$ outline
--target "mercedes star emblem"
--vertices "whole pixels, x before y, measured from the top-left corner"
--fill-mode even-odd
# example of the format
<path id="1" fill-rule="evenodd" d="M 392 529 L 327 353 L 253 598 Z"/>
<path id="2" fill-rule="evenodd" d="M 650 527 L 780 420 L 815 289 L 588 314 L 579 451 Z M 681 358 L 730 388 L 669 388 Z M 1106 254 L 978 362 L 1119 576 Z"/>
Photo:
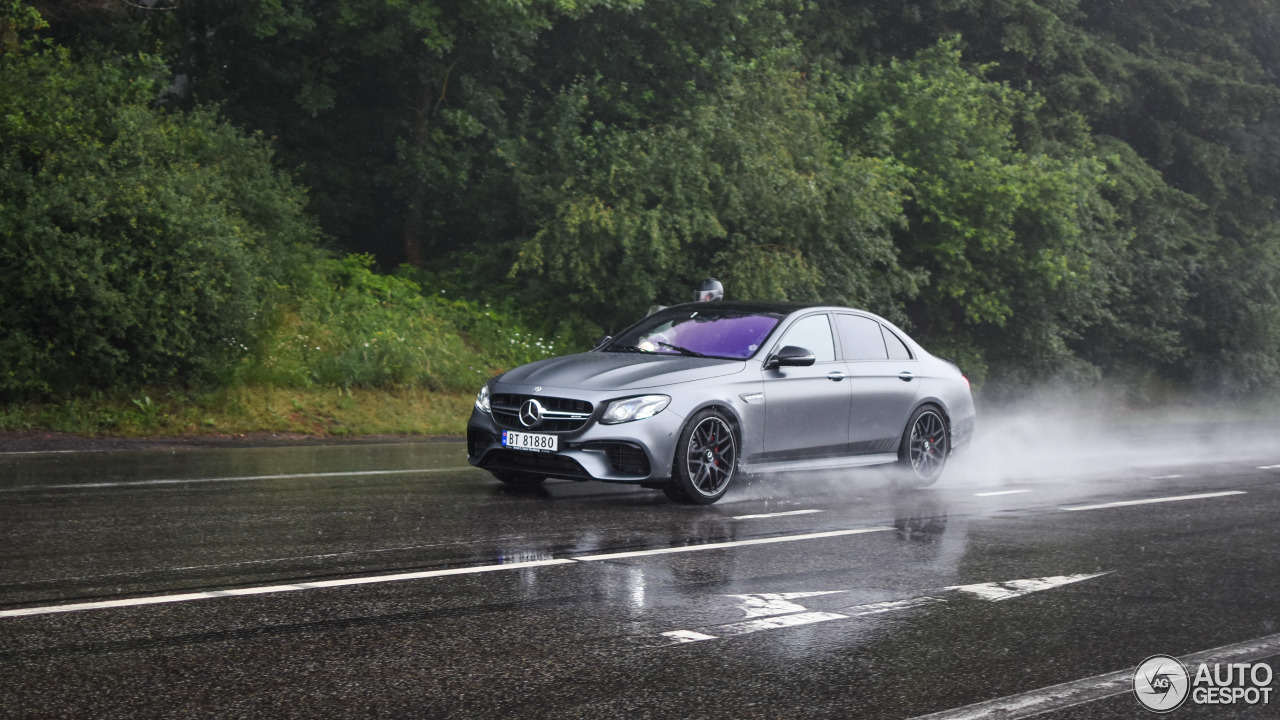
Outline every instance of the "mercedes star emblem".
<path id="1" fill-rule="evenodd" d="M 529 399 L 520 407 L 519 417 L 521 424 L 531 428 L 539 424 L 542 420 L 543 408 L 539 402 L 535 399 Z"/>

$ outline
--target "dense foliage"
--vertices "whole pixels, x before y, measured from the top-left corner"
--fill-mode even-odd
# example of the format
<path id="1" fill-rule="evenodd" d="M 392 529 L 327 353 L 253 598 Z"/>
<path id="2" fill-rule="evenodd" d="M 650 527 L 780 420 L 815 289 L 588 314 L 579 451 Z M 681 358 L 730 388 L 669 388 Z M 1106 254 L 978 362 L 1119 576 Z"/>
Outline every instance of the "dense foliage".
<path id="1" fill-rule="evenodd" d="M 0 1 L 0 156 L 1 390 L 219 375 L 227 368 L 275 382 L 449 386 L 466 383 L 426 360 L 475 352 L 487 325 L 468 319 L 487 302 L 565 340 L 617 329 L 651 305 L 681 301 L 708 274 L 725 280 L 729 297 L 819 300 L 862 306 L 893 318 L 995 389 L 1055 377 L 1115 377 L 1139 389 L 1154 378 L 1247 394 L 1280 382 L 1280 239 L 1275 201 L 1280 192 L 1280 7 L 1271 0 L 1196 2 L 1069 0 L 956 0 L 875 4 L 795 0 L 212 0 Z M 383 271 L 412 264 L 400 277 L 374 275 L 364 260 L 316 260 L 310 217 L 345 251 L 372 254 Z M 325 337 L 322 354 L 271 369 L 280 337 Z M 410 339 L 423 355 L 362 346 L 378 330 Z M 303 215 L 301 195 L 279 169 L 294 173 L 313 200 Z M 451 310 L 437 302 L 439 290 L 472 303 Z M 31 7 L 51 24 L 33 33 Z M 289 287 L 269 313 L 268 290 Z M 515 357 L 479 362 L 488 372 Z"/>
<path id="2" fill-rule="evenodd" d="M 288 277 L 291 257 L 305 257 L 303 247 L 314 238 L 313 222 L 303 213 L 303 194 L 274 167 L 266 144 L 216 120 L 211 112 L 170 115 L 150 107 L 162 66 L 146 58 L 74 63 L 65 49 L 31 44 L 0 56 L 0 258 L 0 392 L 15 393 L 174 380 L 210 380 L 226 375 L 258 331 L 254 316 Z"/>

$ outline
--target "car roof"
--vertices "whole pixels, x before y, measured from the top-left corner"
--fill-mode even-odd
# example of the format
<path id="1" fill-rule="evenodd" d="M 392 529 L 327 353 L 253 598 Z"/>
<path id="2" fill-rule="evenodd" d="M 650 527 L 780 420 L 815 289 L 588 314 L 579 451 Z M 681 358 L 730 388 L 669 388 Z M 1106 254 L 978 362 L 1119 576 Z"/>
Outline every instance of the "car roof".
<path id="1" fill-rule="evenodd" d="M 710 307 L 759 313 L 774 313 L 786 315 L 798 311 L 811 309 L 840 310 L 851 310 L 857 312 L 868 312 L 851 308 L 821 304 L 778 301 L 714 301 L 710 302 L 689 302 L 667 307 L 662 311 L 704 308 Z"/>

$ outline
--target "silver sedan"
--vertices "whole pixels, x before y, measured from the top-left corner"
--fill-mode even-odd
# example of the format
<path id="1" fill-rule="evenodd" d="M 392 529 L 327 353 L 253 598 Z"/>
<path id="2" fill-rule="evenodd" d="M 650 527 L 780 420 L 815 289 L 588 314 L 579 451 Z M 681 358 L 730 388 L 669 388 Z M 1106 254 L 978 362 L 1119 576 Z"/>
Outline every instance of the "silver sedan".
<path id="1" fill-rule="evenodd" d="M 747 302 L 713 302 L 676 305 L 652 314 L 588 352 L 533 362 L 492 379 L 479 392 L 467 428 L 468 460 L 509 484 L 534 485 L 549 477 L 627 483 L 662 489 L 673 500 L 709 505 L 724 496 L 737 475 L 897 464 L 906 483 L 928 485 L 940 476 L 950 454 L 970 442 L 976 413 L 968 381 L 954 364 L 932 356 L 893 324 L 871 313 L 843 307 Z"/>

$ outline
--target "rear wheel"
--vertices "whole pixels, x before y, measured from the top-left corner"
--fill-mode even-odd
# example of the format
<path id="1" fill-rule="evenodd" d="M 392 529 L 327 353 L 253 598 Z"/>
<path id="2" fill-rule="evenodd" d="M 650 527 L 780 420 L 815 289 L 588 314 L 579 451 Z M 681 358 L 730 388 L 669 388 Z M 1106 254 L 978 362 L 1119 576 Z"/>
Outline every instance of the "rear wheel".
<path id="1" fill-rule="evenodd" d="M 506 484 L 518 487 L 533 487 L 542 483 L 546 478 L 542 476 L 535 475 L 530 473 L 507 471 L 495 471 L 490 471 L 494 477 Z"/>
<path id="2" fill-rule="evenodd" d="M 699 504 L 711 504 L 723 497 L 736 473 L 738 457 L 738 438 L 727 418 L 718 411 L 708 409 L 694 415 L 683 430 L 677 448 L 672 479 L 664 491 L 671 499 Z"/>
<path id="3" fill-rule="evenodd" d="M 905 482 L 914 487 L 923 487 L 933 484 L 942 473 L 950 452 L 950 437 L 949 426 L 944 414 L 936 406 L 926 405 L 916 410 L 905 428 L 899 452 L 899 463 Z"/>

